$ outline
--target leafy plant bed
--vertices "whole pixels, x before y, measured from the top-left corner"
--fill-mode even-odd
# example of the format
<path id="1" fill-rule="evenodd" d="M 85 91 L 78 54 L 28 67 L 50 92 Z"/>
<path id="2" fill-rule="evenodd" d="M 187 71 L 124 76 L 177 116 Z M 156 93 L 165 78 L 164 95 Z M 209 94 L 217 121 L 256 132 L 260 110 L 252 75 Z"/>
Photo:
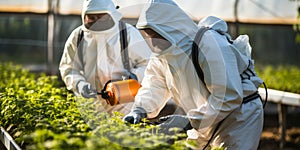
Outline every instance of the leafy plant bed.
<path id="1" fill-rule="evenodd" d="M 130 149 L 140 148 L 155 149 L 161 148 L 170 149 L 188 149 L 185 145 L 185 140 L 186 134 L 179 133 L 174 136 L 165 135 L 157 132 L 157 127 L 148 123 L 143 123 L 135 125 L 130 125 L 126 124 L 121 120 L 122 114 L 116 113 L 110 115 L 104 112 L 93 111 L 99 103 L 95 105 L 95 101 L 83 99 L 76 99 L 65 87 L 61 87 L 56 76 L 47 76 L 44 74 L 36 75 L 25 70 L 20 66 L 9 63 L 0 64 L 0 124 L 13 138 L 22 149 L 99 149 L 103 148 L 110 149 L 121 149 L 125 148 Z"/>
<path id="2" fill-rule="evenodd" d="M 157 132 L 157 127 L 147 122 L 135 125 L 129 125 L 124 123 L 121 118 L 124 114 L 116 113 L 111 115 L 104 112 L 100 113 L 94 110 L 101 104 L 92 100 L 80 99 L 74 97 L 59 81 L 57 76 L 48 76 L 44 74 L 33 74 L 19 66 L 11 63 L 0 64 L 0 124 L 13 138 L 22 149 L 99 149 L 103 148 L 110 149 L 134 149 L 138 148 L 157 149 L 189 149 L 186 145 L 186 134 L 178 133 L 173 136 L 165 135 Z M 278 68 L 270 67 L 258 68 L 258 73 L 266 82 L 268 87 L 276 89 L 299 93 L 300 86 L 299 69 L 293 67 L 289 68 L 285 67 Z M 284 74 L 278 75 L 278 70 Z M 291 84 L 294 86 L 286 86 L 286 84 Z M 195 143 L 189 143 L 190 146 Z"/>
<path id="3" fill-rule="evenodd" d="M 300 68 L 299 68 L 295 66 L 279 66 L 275 67 L 273 66 L 269 66 L 261 67 L 263 66 L 258 66 L 256 69 L 257 72 L 260 77 L 264 80 L 267 85 L 267 87 L 272 89 L 289 92 L 300 94 Z"/>

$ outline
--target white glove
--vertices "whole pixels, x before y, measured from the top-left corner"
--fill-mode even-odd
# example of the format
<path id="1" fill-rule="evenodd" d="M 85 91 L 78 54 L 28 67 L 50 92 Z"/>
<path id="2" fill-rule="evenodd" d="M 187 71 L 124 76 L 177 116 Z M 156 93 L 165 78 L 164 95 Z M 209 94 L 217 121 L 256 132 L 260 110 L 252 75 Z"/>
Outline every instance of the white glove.
<path id="1" fill-rule="evenodd" d="M 94 89 L 90 83 L 83 81 L 79 81 L 79 83 L 77 85 L 77 90 L 80 95 L 86 98 L 96 98 L 97 93 L 96 89 Z"/>

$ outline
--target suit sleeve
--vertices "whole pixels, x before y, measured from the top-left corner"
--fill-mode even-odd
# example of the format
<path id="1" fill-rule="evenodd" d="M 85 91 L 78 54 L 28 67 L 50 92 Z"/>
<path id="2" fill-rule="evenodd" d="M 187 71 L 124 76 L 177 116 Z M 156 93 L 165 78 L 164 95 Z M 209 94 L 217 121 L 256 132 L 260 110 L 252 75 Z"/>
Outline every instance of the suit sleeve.
<path id="1" fill-rule="evenodd" d="M 135 102 L 133 108 L 137 107 L 141 107 L 145 109 L 147 113 L 147 118 L 152 118 L 156 117 L 171 97 L 171 94 L 168 88 L 166 81 L 166 75 L 165 70 L 168 69 L 166 65 L 162 65 L 164 64 L 159 60 L 158 59 L 154 57 L 150 59 L 149 63 L 145 72 L 145 76 L 142 82 L 142 86 L 139 90 L 138 93 L 135 98 Z"/>
<path id="2" fill-rule="evenodd" d="M 77 92 L 76 86 L 77 84 L 80 80 L 84 80 L 85 82 L 85 79 L 83 75 L 83 67 L 79 59 L 77 51 L 78 51 L 77 44 L 78 37 L 79 31 L 79 27 L 72 32 L 66 42 L 59 66 L 59 68 L 62 79 L 66 85 L 67 89 L 72 91 Z"/>

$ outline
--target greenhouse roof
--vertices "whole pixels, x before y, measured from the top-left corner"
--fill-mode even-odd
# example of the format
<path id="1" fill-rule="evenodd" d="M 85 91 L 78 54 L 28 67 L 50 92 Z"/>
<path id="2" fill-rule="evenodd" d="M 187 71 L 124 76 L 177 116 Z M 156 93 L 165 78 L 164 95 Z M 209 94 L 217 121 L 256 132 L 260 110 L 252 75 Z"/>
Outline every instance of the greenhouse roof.
<path id="1" fill-rule="evenodd" d="M 238 18 L 240 22 L 254 23 L 283 24 L 290 24 L 299 23 L 299 20 L 297 20 L 297 13 L 300 2 L 296 0 L 226 0 L 184 0 L 174 0 L 195 20 L 199 20 L 204 17 L 209 15 L 213 15 L 229 21 L 235 21 L 234 12 L 234 5 L 236 1 L 238 1 Z M 0 12 L 22 12 L 43 13 L 47 13 L 51 7 L 56 9 L 55 9 L 58 14 L 68 15 L 71 14 L 79 15 L 81 11 L 82 1 L 74 0 L 6 0 L 0 0 Z M 120 10 L 125 18 L 138 18 L 143 5 L 148 0 L 113 0 L 116 5 L 120 6 Z M 48 1 L 52 1 L 52 5 L 49 8 Z"/>

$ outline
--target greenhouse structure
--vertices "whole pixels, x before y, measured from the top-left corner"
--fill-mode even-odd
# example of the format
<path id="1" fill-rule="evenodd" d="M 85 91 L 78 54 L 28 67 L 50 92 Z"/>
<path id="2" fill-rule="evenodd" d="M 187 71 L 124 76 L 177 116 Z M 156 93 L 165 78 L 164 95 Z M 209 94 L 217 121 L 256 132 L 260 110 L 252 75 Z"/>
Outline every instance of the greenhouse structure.
<path id="1" fill-rule="evenodd" d="M 124 114 L 115 114 L 114 116 L 98 115 L 104 118 L 111 118 L 105 123 L 118 126 L 116 128 L 100 129 L 100 127 L 107 128 L 101 124 L 96 131 L 90 130 L 80 112 L 81 106 L 77 106 L 76 101 L 73 94 L 65 88 L 60 76 L 58 68 L 63 51 L 65 42 L 73 30 L 82 24 L 81 15 L 83 0 L 0 0 L 0 125 L 1 129 L 0 136 L 0 149 L 64 149 L 68 148 L 77 149 L 100 149 L 106 147 L 113 149 L 121 149 L 124 143 L 130 145 L 132 141 L 142 145 L 151 141 L 155 148 L 186 149 L 184 141 L 185 135 L 179 134 L 175 137 L 157 136 L 148 136 L 145 132 L 152 132 L 156 129 L 150 124 L 140 126 L 141 130 L 136 127 L 128 128 L 119 118 Z M 203 18 L 209 16 L 216 16 L 226 21 L 229 27 L 228 32 L 234 40 L 238 35 L 246 34 L 249 36 L 252 49 L 252 57 L 255 61 L 258 73 L 267 84 L 269 91 L 259 88 L 259 92 L 263 99 L 268 96 L 268 104 L 265 110 L 265 126 L 259 149 L 264 149 L 270 144 L 273 149 L 287 147 L 293 149 L 300 149 L 300 122 L 295 120 L 300 114 L 300 0 L 202 0 L 173 0 L 197 23 Z M 147 0 L 112 0 L 123 16 L 122 20 L 135 26 L 139 16 L 139 14 Z M 148 138 L 141 140 L 135 135 L 129 136 L 129 131 L 136 132 Z M 93 123 L 98 125 L 104 122 L 100 117 L 101 122 L 96 123 L 98 118 L 94 118 Z M 170 139 L 174 142 L 163 143 L 161 139 Z"/>

